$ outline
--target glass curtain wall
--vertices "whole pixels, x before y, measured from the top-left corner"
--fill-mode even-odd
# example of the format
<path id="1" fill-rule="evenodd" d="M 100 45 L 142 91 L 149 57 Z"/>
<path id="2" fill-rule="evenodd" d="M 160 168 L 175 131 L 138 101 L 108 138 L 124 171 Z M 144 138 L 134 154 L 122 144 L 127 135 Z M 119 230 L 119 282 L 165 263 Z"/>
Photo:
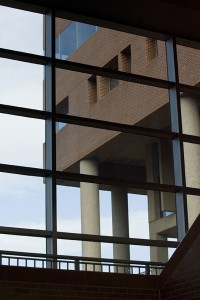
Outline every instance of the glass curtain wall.
<path id="1" fill-rule="evenodd" d="M 20 11 L 1 6 L 2 15 L 11 16 L 13 22 L 19 21 L 24 16 L 29 32 L 38 33 L 27 41 L 27 28 L 23 25 L 18 33 L 10 32 L 13 42 L 12 46 L 2 38 L 0 52 L 1 62 L 5 71 L 0 74 L 3 86 L 0 105 L 0 120 L 4 129 L 1 133 L 2 146 L 1 151 L 0 173 L 4 189 L 1 189 L 2 222 L 0 226 L 0 239 L 6 241 L 1 250 L 5 263 L 11 263 L 8 258 L 11 254 L 16 257 L 15 264 L 19 265 L 18 257 L 27 256 L 25 265 L 55 268 L 126 273 L 156 274 L 157 267 L 161 269 L 169 257 L 168 248 L 176 248 L 195 219 L 199 208 L 200 185 L 196 175 L 199 156 L 199 98 L 192 95 L 199 90 L 195 77 L 185 84 L 186 77 L 182 66 L 184 54 L 182 47 L 176 44 L 176 39 L 167 37 L 161 41 L 149 38 L 66 19 L 64 27 L 53 9 L 44 16 L 45 24 L 44 34 L 42 26 L 43 15 Z M 19 71 L 16 82 L 8 80 L 16 71 L 17 67 Z M 142 265 L 142 271 L 133 269 L 136 260 Z M 178 65 L 184 82 L 179 83 Z M 24 29 L 23 44 L 15 35 L 21 36 Z M 149 271 L 150 260 L 154 265 L 154 269 Z M 38 38 L 40 42 L 36 49 L 34 43 Z M 11 242 L 15 234 L 16 238 L 13 248 Z M 199 61 L 198 53 L 193 54 L 197 56 L 193 61 Z M 191 111 L 193 118 L 186 118 Z M 34 258 L 34 252 L 40 259 Z"/>

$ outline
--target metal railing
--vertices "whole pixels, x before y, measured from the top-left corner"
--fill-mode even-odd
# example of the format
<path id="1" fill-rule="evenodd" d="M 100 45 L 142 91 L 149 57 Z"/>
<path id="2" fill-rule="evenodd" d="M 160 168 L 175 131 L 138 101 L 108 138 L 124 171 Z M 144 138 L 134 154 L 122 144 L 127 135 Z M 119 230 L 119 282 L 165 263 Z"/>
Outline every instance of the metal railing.
<path id="1" fill-rule="evenodd" d="M 0 251 L 0 265 L 13 266 L 23 267 L 38 268 L 44 268 L 68 270 L 81 271 L 103 272 L 112 273 L 134 274 L 147 275 L 160 275 L 165 265 L 164 263 L 141 261 L 136 261 L 116 260 L 104 258 L 93 258 L 73 256 L 69 256 L 59 255 L 55 257 L 45 254 L 19 252 L 7 251 Z"/>

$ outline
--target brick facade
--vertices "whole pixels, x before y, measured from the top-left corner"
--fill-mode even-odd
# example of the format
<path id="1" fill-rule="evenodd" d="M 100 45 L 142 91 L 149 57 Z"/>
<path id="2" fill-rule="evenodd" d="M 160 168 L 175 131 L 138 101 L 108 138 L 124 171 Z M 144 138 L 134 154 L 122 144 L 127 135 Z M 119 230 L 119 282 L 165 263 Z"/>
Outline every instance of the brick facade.
<path id="1" fill-rule="evenodd" d="M 64 70 L 56 69 L 56 99 L 57 103 L 61 102 L 67 95 L 69 99 L 69 114 L 77 116 L 133 125 L 146 122 L 144 126 L 164 129 L 170 122 L 167 114 L 160 115 L 153 125 L 151 121 L 153 113 L 168 105 L 168 91 L 163 89 L 127 82 L 120 81 L 118 85 L 110 91 L 108 87 L 108 79 L 104 77 L 96 76 L 91 77 L 91 75 Z M 118 69 L 121 71 L 126 71 L 141 75 L 162 79 L 167 79 L 166 54 L 164 42 L 130 34 L 103 28 L 99 28 L 93 35 L 74 52 L 67 59 L 71 61 L 103 67 L 115 58 L 118 60 Z M 99 130 L 80 126 L 68 125 L 63 128 L 57 135 L 57 170 L 69 170 L 70 166 L 89 155 L 98 148 L 115 138 L 119 133 L 105 130 Z M 178 46 L 178 54 L 180 82 L 195 85 L 199 83 L 199 73 L 200 67 L 199 50 Z M 66 21 L 58 18 L 56 29 L 57 35 L 66 25 Z"/>
<path id="2" fill-rule="evenodd" d="M 111 274 L 87 272 L 82 272 L 58 270 L 50 270 L 14 267 L 0 266 L 0 299 L 5 300 L 19 299 L 20 300 L 73 300 L 84 300 L 88 299 L 101 300 L 130 300 L 128 299 L 137 300 L 187 300 L 200 299 L 200 275 L 189 275 L 186 279 L 169 280 L 163 288 L 163 283 L 158 276 L 129 275 L 119 274 Z"/>
<path id="3" fill-rule="evenodd" d="M 181 299 L 187 300 L 200 299 L 200 273 L 198 276 L 190 274 L 187 278 L 183 279 L 172 280 L 168 282 L 164 288 L 162 288 L 161 293 L 161 299 L 164 300 L 183 300 Z"/>
<path id="4" fill-rule="evenodd" d="M 127 300 L 132 299 L 137 300 L 142 299 L 155 300 L 159 300 L 158 277 L 156 276 L 129 275 L 119 274 L 111 274 L 87 272 L 66 271 L 60 270 L 50 270 L 13 267 L 6 267 L 0 266 L 0 299 L 5 300 L 17 299 L 22 300 L 63 300 L 61 299 L 70 300 L 74 299 L 83 300 L 89 299 L 100 300 L 120 300 L 122 299 Z"/>

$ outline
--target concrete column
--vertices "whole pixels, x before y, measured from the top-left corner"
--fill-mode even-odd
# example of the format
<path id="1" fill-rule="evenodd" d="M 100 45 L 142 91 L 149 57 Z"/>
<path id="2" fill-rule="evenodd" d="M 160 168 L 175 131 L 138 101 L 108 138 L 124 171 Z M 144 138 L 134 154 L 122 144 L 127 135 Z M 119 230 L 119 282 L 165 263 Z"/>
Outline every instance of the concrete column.
<path id="1" fill-rule="evenodd" d="M 112 187 L 111 193 L 112 199 L 112 220 L 113 232 L 113 236 L 119 237 L 123 237 L 128 238 L 129 236 L 129 232 L 128 211 L 128 198 L 127 191 L 125 188 L 119 187 Z M 130 254 L 129 245 L 118 244 L 114 244 L 113 247 L 113 258 L 116 259 L 130 260 Z M 119 267 L 118 270 L 116 268 L 116 272 L 121 273 L 128 273 L 128 268 Z"/>
<path id="2" fill-rule="evenodd" d="M 200 100 L 190 95 L 181 95 L 181 105 L 182 121 L 183 133 L 198 136 L 200 136 L 200 127 L 199 106 Z M 186 171 L 186 186 L 191 187 L 200 188 L 200 145 L 188 143 L 184 143 L 185 173 Z M 200 212 L 200 196 L 187 195 L 188 218 L 189 226 L 190 227 Z"/>
<path id="3" fill-rule="evenodd" d="M 81 182 L 80 184 L 81 202 L 81 226 L 83 234 L 89 234 L 100 235 L 100 220 L 99 197 L 99 185 L 97 184 Z M 86 257 L 92 257 L 101 258 L 101 248 L 100 243 L 96 242 L 88 242 L 82 241 L 82 255 Z M 98 166 L 96 161 L 92 160 L 81 160 L 80 163 L 80 173 L 90 175 L 98 175 Z M 91 265 L 87 270 L 93 270 Z M 96 268 L 97 271 L 100 268 Z"/>

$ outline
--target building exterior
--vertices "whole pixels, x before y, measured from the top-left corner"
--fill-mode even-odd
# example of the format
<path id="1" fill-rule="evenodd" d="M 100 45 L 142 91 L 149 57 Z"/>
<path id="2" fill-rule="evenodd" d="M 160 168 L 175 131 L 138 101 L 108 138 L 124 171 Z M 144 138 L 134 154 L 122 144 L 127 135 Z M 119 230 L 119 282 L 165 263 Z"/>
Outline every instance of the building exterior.
<path id="1" fill-rule="evenodd" d="M 199 130 L 199 61 L 198 50 L 200 41 L 197 33 L 200 25 L 200 7 L 198 3 L 163 0 L 148 1 L 142 0 L 115 2 L 70 0 L 66 2 L 60 0 L 49 2 L 45 0 L 0 0 L 0 4 L 43 14 L 45 21 L 44 39 L 45 51 L 44 55 L 37 55 L 9 49 L 0 49 L 0 57 L 44 66 L 45 75 L 44 90 L 44 110 L 40 110 L 0 104 L 0 113 L 45 121 L 44 168 L 35 168 L 18 165 L 0 164 L 0 172 L 41 178 L 45 187 L 45 199 L 46 225 L 45 229 L 11 227 L 0 226 L 0 234 L 40 238 L 46 241 L 46 253 L 11 252 L 1 249 L 0 254 L 0 298 L 5 299 L 128 299 L 199 299 L 200 292 L 199 259 L 200 228 L 199 205 L 200 192 L 199 181 Z M 82 212 L 82 234 L 58 231 L 57 215 L 57 185 L 80 187 Z M 150 239 L 129 238 L 127 195 L 133 193 L 148 196 Z M 111 191 L 112 198 L 112 210 L 113 236 L 100 236 L 99 197 L 99 190 Z M 58 240 L 74 240 L 82 242 L 83 257 L 58 255 Z M 136 262 L 129 259 L 129 245 L 135 245 L 151 247 L 151 262 Z M 100 243 L 113 243 L 113 259 L 102 259 Z M 163 264 L 167 259 L 167 248 L 177 246 L 177 250 L 162 272 Z M 61 39 L 67 35 L 74 39 L 70 49 Z M 175 237 L 179 242 L 166 240 Z M 64 32 L 67 28 L 71 28 L 69 33 Z M 88 27 L 86 23 L 94 24 Z"/>
<path id="2" fill-rule="evenodd" d="M 80 126 L 76 126 L 72 124 L 58 123 L 57 140 L 57 170 L 62 171 L 107 177 L 123 178 L 130 181 L 159 183 L 169 185 L 174 185 L 173 147 L 171 141 L 161 138 L 146 137 L 139 135 L 131 135 L 126 133 Z M 66 70 L 57 69 L 56 98 L 57 112 L 75 116 L 113 122 L 146 127 L 159 130 L 171 131 L 170 110 L 170 103 L 168 91 L 163 89 L 102 76 L 74 72 Z M 59 59 L 96 66 L 128 73 L 132 73 L 164 80 L 167 79 L 167 64 L 165 42 L 150 38 L 99 27 L 78 22 L 61 19 L 56 19 L 56 54 Z M 81 191 L 82 233 L 100 235 L 99 189 L 111 190 L 112 199 L 112 214 L 113 236 L 129 238 L 128 215 L 128 193 L 135 193 L 147 195 L 149 211 L 149 229 L 150 239 L 157 240 L 166 240 L 172 238 L 177 238 L 176 211 L 175 194 L 171 193 L 121 187 L 92 184 L 81 182 L 80 187 Z M 199 50 L 189 49 L 189 56 L 187 48 L 177 45 L 180 82 L 195 86 L 199 84 Z M 199 97 L 180 92 L 183 133 L 198 136 L 200 132 L 199 105 Z M 200 188 L 199 177 L 200 153 L 199 145 L 184 143 L 184 150 L 187 185 L 194 188 Z M 190 227 L 200 211 L 199 197 L 191 196 L 188 200 L 188 218 Z M 83 241 L 83 256 L 96 257 L 101 257 L 100 245 Z M 113 250 L 113 258 L 130 260 L 129 245 L 115 244 Z M 159 261 L 166 262 L 168 258 L 167 248 L 159 248 L 151 247 L 151 261 Z M 186 71 L 186 65 L 192 70 L 193 76 L 189 77 Z"/>

